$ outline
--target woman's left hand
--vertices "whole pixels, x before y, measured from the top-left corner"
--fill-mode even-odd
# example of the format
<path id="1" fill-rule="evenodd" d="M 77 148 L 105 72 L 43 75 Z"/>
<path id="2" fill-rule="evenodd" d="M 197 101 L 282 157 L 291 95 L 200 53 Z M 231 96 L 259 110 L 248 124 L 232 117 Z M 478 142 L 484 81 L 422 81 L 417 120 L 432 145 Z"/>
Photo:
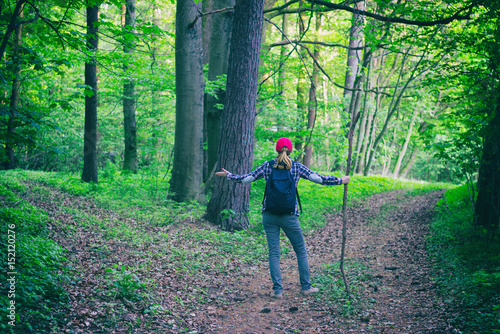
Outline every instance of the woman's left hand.
<path id="1" fill-rule="evenodd" d="M 226 177 L 229 172 L 223 168 L 222 167 L 222 172 L 216 172 L 215 175 L 223 177 Z"/>
<path id="2" fill-rule="evenodd" d="M 350 176 L 343 176 L 342 179 L 342 184 L 348 184 L 350 181 Z"/>

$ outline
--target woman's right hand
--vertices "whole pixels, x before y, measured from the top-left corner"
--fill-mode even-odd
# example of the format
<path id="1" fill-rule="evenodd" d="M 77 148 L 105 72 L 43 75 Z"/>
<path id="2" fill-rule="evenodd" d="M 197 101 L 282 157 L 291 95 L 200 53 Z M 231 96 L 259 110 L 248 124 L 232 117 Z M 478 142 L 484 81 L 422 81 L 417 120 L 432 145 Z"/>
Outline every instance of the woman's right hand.
<path id="1" fill-rule="evenodd" d="M 229 172 L 223 168 L 222 167 L 222 172 L 217 172 L 214 174 L 222 177 L 226 177 Z"/>

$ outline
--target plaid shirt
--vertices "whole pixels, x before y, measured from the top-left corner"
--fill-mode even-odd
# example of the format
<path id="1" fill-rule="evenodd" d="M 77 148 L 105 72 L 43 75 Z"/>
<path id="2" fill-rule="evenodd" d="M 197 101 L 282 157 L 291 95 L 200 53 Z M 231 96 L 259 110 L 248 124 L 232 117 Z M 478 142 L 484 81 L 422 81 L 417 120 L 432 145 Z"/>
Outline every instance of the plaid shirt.
<path id="1" fill-rule="evenodd" d="M 322 185 L 342 185 L 342 179 L 332 176 L 321 175 L 314 172 L 302 164 L 297 162 L 294 162 L 290 172 L 297 188 L 300 177 Z M 271 173 L 271 167 L 268 160 L 266 161 L 255 170 L 250 173 L 242 175 L 238 175 L 230 173 L 227 174 L 227 179 L 240 183 L 249 183 L 263 178 L 267 181 L 269 180 Z M 294 212 L 292 214 L 299 216 L 299 209 L 297 203 Z M 265 200 L 264 198 L 262 211 L 265 211 Z M 276 163 L 278 159 L 274 159 L 274 163 Z"/>

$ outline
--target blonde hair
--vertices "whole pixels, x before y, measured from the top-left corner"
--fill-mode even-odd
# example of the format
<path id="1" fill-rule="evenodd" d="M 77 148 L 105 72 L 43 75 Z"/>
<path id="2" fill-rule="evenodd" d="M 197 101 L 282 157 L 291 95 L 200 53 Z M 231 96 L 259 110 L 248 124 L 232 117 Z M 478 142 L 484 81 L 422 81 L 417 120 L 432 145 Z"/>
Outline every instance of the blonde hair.
<path id="1" fill-rule="evenodd" d="M 285 168 L 288 170 L 290 170 L 292 166 L 293 163 L 290 157 L 288 156 L 289 152 L 287 147 L 285 146 L 283 146 L 280 153 L 279 154 L 277 160 L 277 164 L 272 167 L 277 168 L 283 169 Z M 286 165 L 284 166 L 279 164 L 283 163 Z"/>

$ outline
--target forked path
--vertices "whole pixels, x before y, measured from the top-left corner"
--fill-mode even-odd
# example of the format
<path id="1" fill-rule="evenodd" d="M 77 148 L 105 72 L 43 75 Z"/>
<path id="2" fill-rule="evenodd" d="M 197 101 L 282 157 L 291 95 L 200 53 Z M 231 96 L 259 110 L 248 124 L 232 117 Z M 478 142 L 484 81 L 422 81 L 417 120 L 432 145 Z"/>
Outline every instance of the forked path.
<path id="1" fill-rule="evenodd" d="M 348 262 L 360 265 L 367 274 L 350 287 L 367 306 L 347 316 L 339 311 L 345 308 L 333 303 L 323 303 L 312 297 L 303 297 L 300 293 L 296 259 L 293 251 L 282 258 L 281 265 L 285 289 L 283 301 L 272 300 L 269 296 L 271 284 L 267 266 L 263 264 L 249 276 L 239 277 L 237 283 L 246 299 L 232 303 L 224 310 L 218 309 L 217 333 L 413 333 L 452 333 L 456 332 L 448 323 L 445 312 L 431 277 L 431 262 L 425 250 L 425 239 L 428 234 L 428 225 L 432 219 L 434 206 L 444 192 L 433 192 L 418 196 L 407 196 L 405 191 L 395 191 L 375 195 L 362 204 L 348 210 L 348 233 L 346 257 Z M 331 213 L 328 218 L 328 225 L 306 237 L 312 277 L 324 271 L 325 265 L 338 261 L 340 256 L 342 219 L 340 214 Z M 323 290 L 329 287 L 320 286 Z"/>

